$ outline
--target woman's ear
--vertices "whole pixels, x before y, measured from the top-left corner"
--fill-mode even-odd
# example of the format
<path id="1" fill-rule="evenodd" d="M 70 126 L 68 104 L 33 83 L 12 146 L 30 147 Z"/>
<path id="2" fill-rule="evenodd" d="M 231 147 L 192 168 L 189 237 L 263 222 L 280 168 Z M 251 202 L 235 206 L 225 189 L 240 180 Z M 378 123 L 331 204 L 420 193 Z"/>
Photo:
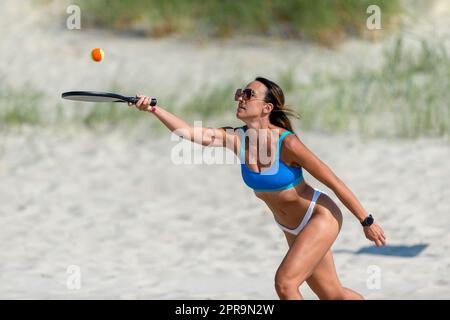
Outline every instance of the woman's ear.
<path id="1" fill-rule="evenodd" d="M 264 106 L 263 111 L 264 109 L 264 113 L 269 114 L 271 113 L 274 107 L 272 103 L 266 103 Z"/>

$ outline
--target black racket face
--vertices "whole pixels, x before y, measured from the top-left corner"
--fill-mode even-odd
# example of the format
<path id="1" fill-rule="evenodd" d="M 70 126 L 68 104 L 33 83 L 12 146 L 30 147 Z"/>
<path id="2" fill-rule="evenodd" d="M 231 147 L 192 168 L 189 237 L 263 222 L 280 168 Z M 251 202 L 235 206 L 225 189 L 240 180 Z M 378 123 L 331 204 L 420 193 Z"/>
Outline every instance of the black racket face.
<path id="1" fill-rule="evenodd" d="M 126 97 L 118 94 L 103 92 L 79 91 L 72 91 L 70 92 L 66 92 L 62 94 L 62 98 L 70 100 L 78 101 L 95 102 L 129 102 L 134 103 L 136 99 L 135 97 Z"/>

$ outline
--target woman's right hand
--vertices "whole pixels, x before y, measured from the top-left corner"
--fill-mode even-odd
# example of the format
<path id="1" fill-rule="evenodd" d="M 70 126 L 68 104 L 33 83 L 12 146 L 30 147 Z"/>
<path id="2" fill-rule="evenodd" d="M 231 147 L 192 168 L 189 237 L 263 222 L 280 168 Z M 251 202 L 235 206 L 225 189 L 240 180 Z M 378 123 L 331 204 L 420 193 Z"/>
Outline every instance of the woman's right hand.
<path id="1" fill-rule="evenodd" d="M 142 111 L 150 111 L 155 107 L 150 106 L 151 98 L 148 96 L 140 94 L 139 94 L 135 96 L 139 99 L 138 100 L 135 105 L 136 107 L 137 108 Z M 133 105 L 134 104 L 128 103 L 128 104 L 131 108 Z"/>

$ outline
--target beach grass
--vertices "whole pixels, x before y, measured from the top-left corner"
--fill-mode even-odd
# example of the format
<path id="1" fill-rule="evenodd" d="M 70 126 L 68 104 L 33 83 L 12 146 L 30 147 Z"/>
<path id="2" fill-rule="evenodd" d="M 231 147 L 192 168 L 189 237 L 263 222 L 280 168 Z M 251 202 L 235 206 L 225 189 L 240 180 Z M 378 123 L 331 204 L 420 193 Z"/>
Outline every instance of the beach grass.
<path id="1" fill-rule="evenodd" d="M 43 104 L 44 94 L 37 90 L 29 90 L 31 89 L 24 90 L 12 89 L 2 86 L 0 89 L 0 124 L 2 125 L 23 125 L 22 124 L 37 125 L 43 122 L 45 115 L 40 108 Z"/>
<path id="2" fill-rule="evenodd" d="M 386 50 L 384 65 L 378 70 L 367 68 L 356 68 L 349 76 L 318 74 L 312 77 L 313 81 L 307 84 L 300 84 L 295 90 L 288 93 L 292 99 L 300 102 L 299 111 L 303 116 L 302 127 L 306 130 L 314 130 L 321 128 L 328 132 L 345 132 L 354 131 L 367 136 L 391 136 L 415 138 L 421 136 L 449 136 L 450 130 L 450 93 L 448 89 L 450 85 L 450 58 L 445 46 L 421 40 L 419 50 L 410 50 L 405 48 L 402 38 L 398 38 L 393 47 Z"/>
<path id="3" fill-rule="evenodd" d="M 277 1 L 255 0 L 240 1 L 226 0 L 130 0 L 126 1 L 112 0 L 77 0 L 73 2 L 81 7 L 83 14 L 83 24 L 110 29 L 122 32 L 133 32 L 143 35 L 159 37 L 175 34 L 220 37 L 228 37 L 240 34 L 249 34 L 295 38 L 306 38 L 322 42 L 339 41 L 345 34 L 362 34 L 366 29 L 366 21 L 369 15 L 366 11 L 371 4 L 379 6 L 383 15 L 384 28 L 388 27 L 390 22 L 402 9 L 400 0 L 293 0 Z"/>
<path id="4" fill-rule="evenodd" d="M 427 136 L 432 137 L 450 137 L 450 55 L 443 45 L 425 40 L 419 40 L 417 50 L 407 49 L 401 37 L 384 52 L 384 63 L 378 68 L 360 66 L 345 74 L 333 74 L 323 71 L 314 73 L 308 82 L 299 82 L 295 80 L 295 66 L 282 70 L 273 80 L 281 85 L 286 95 L 286 105 L 300 115 L 300 119 L 292 119 L 294 126 L 301 131 L 315 131 L 327 133 L 354 133 L 370 137 L 374 136 L 412 138 Z M 15 90 L 2 87 L 0 94 L 0 127 L 26 125 L 60 126 L 65 123 L 76 124 L 90 128 L 106 126 L 111 127 L 134 127 L 147 121 L 154 129 L 163 125 L 157 121 L 149 120 L 140 111 L 123 105 L 99 103 L 81 103 L 71 102 L 70 108 L 62 102 L 53 107 L 45 106 L 45 95 L 36 90 Z M 179 103 L 177 97 L 172 97 L 163 103 L 166 108 L 190 122 L 201 120 L 212 122 L 217 120 L 228 121 L 234 118 L 236 103 L 233 99 L 236 83 L 226 83 L 218 87 L 203 88 L 186 101 Z M 120 88 L 114 87 L 111 91 L 120 91 Z"/>

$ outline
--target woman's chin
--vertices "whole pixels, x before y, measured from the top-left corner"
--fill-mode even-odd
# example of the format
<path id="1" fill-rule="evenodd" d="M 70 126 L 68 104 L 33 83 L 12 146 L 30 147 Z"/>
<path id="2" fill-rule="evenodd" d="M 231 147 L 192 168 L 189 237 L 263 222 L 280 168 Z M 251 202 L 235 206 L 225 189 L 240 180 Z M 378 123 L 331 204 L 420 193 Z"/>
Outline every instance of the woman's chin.
<path id="1" fill-rule="evenodd" d="M 242 111 L 243 110 L 239 110 L 239 108 L 236 112 L 236 118 L 241 119 L 239 120 L 243 120 L 245 117 L 245 116 Z"/>

